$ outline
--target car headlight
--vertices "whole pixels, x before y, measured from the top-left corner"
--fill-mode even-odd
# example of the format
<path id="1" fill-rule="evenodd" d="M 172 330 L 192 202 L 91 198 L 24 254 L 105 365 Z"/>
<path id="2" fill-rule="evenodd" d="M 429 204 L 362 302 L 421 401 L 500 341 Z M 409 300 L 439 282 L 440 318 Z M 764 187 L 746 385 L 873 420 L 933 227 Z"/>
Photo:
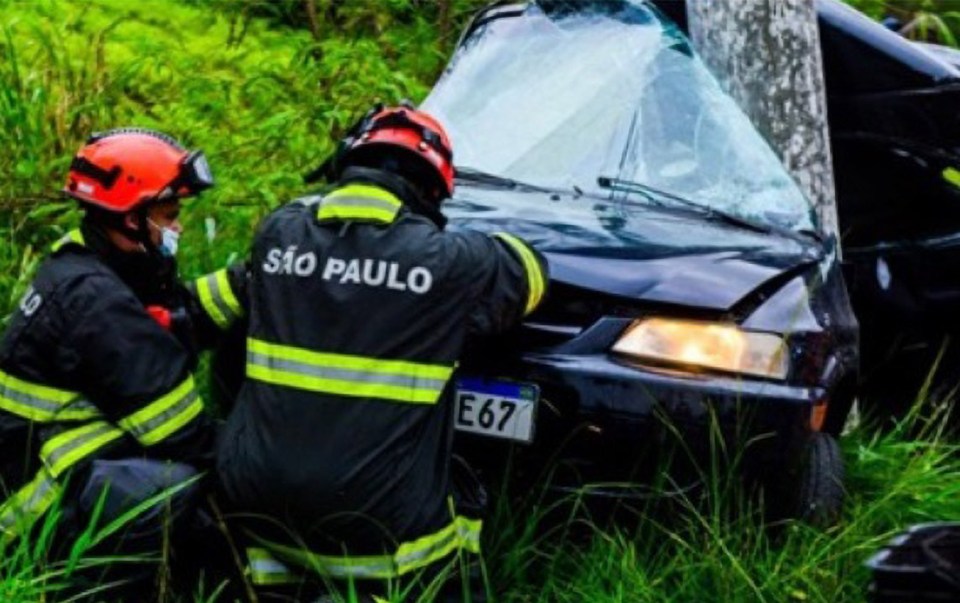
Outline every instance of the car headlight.
<path id="1" fill-rule="evenodd" d="M 649 318 L 636 321 L 613 346 L 614 352 L 657 363 L 699 367 L 734 373 L 745 374 L 784 380 L 788 371 L 788 356 L 784 339 L 778 335 L 745 331 L 732 324 L 658 318 Z"/>

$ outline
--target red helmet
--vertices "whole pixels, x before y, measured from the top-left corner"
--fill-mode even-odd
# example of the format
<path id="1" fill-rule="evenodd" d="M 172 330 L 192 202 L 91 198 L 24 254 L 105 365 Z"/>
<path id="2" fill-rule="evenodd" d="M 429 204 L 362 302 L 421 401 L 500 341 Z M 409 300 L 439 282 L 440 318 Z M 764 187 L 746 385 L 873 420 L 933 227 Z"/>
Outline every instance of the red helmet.
<path id="1" fill-rule="evenodd" d="M 139 128 L 120 128 L 91 136 L 73 159 L 63 192 L 78 200 L 110 211 L 125 213 L 147 202 L 190 196 L 213 185 L 213 179 L 203 151 L 189 152 L 172 138 L 161 133 Z"/>
<path id="2" fill-rule="evenodd" d="M 426 163 L 430 174 L 443 189 L 444 197 L 452 196 L 454 184 L 454 171 L 452 146 L 449 137 L 441 124 L 430 115 L 405 103 L 397 107 L 375 106 L 351 131 L 343 142 L 336 165 L 339 170 L 355 161 L 357 157 L 381 150 L 401 148 L 406 153 L 423 160 L 416 163 Z"/>

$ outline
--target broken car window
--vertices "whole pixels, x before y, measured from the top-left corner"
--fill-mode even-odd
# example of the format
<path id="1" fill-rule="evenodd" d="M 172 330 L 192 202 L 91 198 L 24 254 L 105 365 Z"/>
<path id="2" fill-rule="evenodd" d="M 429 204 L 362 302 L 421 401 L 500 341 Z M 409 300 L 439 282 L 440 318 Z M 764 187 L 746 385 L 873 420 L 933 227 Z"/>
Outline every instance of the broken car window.
<path id="1" fill-rule="evenodd" d="M 440 117 L 449 130 L 456 150 L 456 163 L 524 183 L 609 199 L 623 219 L 622 228 L 629 232 L 631 221 L 644 213 L 632 211 L 643 198 L 634 192 L 609 190 L 597 185 L 600 177 L 644 184 L 745 219 L 799 231 L 813 229 L 811 207 L 774 154 L 733 100 L 724 94 L 675 26 L 643 3 L 565 3 L 556 1 L 528 7 L 522 14 L 493 19 L 474 29 L 423 106 Z M 542 201 L 533 194 L 527 203 Z"/>

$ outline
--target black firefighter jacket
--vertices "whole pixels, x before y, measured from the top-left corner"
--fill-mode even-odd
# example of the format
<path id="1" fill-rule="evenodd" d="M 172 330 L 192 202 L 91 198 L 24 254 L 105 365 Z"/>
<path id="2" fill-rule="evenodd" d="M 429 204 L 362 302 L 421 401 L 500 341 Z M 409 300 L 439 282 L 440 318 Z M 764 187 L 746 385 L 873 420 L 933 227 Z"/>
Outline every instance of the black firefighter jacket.
<path id="1" fill-rule="evenodd" d="M 208 464 L 214 438 L 191 374 L 195 358 L 185 346 L 146 312 L 145 304 L 168 302 L 175 292 L 157 286 L 161 276 L 115 254 L 113 266 L 91 246 L 105 249 L 101 234 L 87 227 L 73 231 L 56 244 L 18 305 L 0 345 L 0 540 L 14 537 L 50 507 L 63 488 L 69 474 L 86 469 L 92 459 L 140 456 L 179 461 L 199 465 Z M 72 477 L 71 485 L 83 481 Z"/>
<path id="2" fill-rule="evenodd" d="M 331 576 L 392 577 L 423 567 L 458 549 L 477 550 L 480 522 L 457 515 L 451 503 L 450 465 L 453 431 L 452 378 L 467 337 L 508 330 L 539 305 L 547 283 L 546 263 L 529 245 L 507 233 L 491 236 L 475 232 L 449 232 L 442 230 L 442 216 L 432 219 L 417 213 L 383 185 L 360 181 L 343 184 L 324 197 L 309 197 L 284 206 L 265 219 L 254 241 L 250 264 L 246 379 L 216 455 L 222 488 L 234 510 L 272 518 L 257 533 L 267 535 L 271 523 L 282 526 L 261 542 L 294 563 L 303 545 L 315 554 L 299 560 Z M 231 282 L 221 276 L 220 290 Z"/>

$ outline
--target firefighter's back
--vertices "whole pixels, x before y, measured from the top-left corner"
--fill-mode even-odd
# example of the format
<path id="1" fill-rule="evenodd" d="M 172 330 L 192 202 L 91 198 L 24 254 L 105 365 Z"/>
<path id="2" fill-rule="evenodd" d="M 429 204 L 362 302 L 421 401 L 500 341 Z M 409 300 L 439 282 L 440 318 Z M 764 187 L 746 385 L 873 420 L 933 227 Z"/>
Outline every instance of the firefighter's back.
<path id="1" fill-rule="evenodd" d="M 439 492 L 447 492 L 451 404 L 441 404 L 468 329 L 492 243 L 486 235 L 445 233 L 430 220 L 397 205 L 395 211 L 364 218 L 323 211 L 339 204 L 357 209 L 384 192 L 348 186 L 328 199 L 308 198 L 286 206 L 268 218 L 258 232 L 251 255 L 250 320 L 246 382 L 228 424 L 220 454 L 221 477 L 229 499 L 242 508 L 277 518 L 299 533 L 314 531 L 355 541 L 363 531 L 387 533 L 398 540 L 434 529 L 450 515 Z"/>

